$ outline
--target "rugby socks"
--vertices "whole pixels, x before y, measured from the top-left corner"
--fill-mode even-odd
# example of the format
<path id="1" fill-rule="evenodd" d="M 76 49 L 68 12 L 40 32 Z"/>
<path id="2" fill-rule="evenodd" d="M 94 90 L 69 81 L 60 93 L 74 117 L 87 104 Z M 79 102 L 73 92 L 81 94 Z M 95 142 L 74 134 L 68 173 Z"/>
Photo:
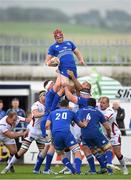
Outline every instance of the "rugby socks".
<path id="1" fill-rule="evenodd" d="M 95 163 L 94 162 L 94 158 L 92 154 L 87 156 L 86 157 L 86 158 L 88 162 L 90 168 L 90 172 L 96 172 Z"/>
<path id="2" fill-rule="evenodd" d="M 82 173 L 81 172 L 81 166 L 82 162 L 80 158 L 75 158 L 74 162 L 77 175 L 78 174 Z"/>
<path id="3" fill-rule="evenodd" d="M 46 171 L 50 170 L 51 163 L 54 155 L 54 153 L 52 154 L 47 154 L 46 159 L 45 167 L 44 171 Z"/>
<path id="4" fill-rule="evenodd" d="M 118 159 L 120 163 L 121 167 L 126 167 L 126 164 L 123 156 L 122 154 L 120 158 L 118 158 Z"/>
<path id="5" fill-rule="evenodd" d="M 8 166 L 7 164 L 6 169 L 10 169 L 12 165 L 13 166 L 15 163 L 20 157 L 17 156 L 17 154 L 13 156 L 8 163 Z"/>
<path id="6" fill-rule="evenodd" d="M 112 164 L 113 155 L 111 150 L 107 150 L 105 153 L 105 156 L 107 164 Z"/>
<path id="7" fill-rule="evenodd" d="M 11 159 L 12 159 L 13 155 L 10 154 L 10 158 L 9 156 L 7 163 L 8 165 Z"/>
<path id="8" fill-rule="evenodd" d="M 108 174 L 112 174 L 113 172 L 114 171 L 110 168 L 108 168 L 106 167 Z M 106 166 L 108 162 L 107 161 L 107 157 L 106 152 L 104 153 L 105 159 L 105 164 Z M 112 165 L 112 162 L 111 163 Z"/>
<path id="9" fill-rule="evenodd" d="M 39 153 L 37 157 L 37 159 L 36 163 L 34 167 L 34 171 L 40 172 L 39 171 L 41 166 L 43 161 L 44 161 L 45 157 L 46 156 L 41 153 Z"/>
<path id="10" fill-rule="evenodd" d="M 76 171 L 73 167 L 69 160 L 67 160 L 69 159 L 65 157 L 62 161 L 65 166 L 69 169 L 70 169 L 73 174 L 77 173 L 76 172 Z"/>
<path id="11" fill-rule="evenodd" d="M 66 151 L 66 156 L 70 161 L 71 157 L 71 152 L 69 151 L 67 153 Z"/>
<path id="12" fill-rule="evenodd" d="M 106 164 L 105 155 L 103 154 L 96 153 L 94 154 L 102 169 L 105 168 L 106 168 Z"/>

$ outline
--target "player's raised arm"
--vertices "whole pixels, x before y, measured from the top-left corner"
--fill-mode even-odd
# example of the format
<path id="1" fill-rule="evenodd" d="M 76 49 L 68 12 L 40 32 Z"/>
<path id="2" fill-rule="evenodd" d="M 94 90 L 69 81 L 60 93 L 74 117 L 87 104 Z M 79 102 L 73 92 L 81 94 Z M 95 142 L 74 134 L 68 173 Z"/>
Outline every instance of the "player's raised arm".
<path id="1" fill-rule="evenodd" d="M 67 70 L 67 72 L 70 77 L 74 83 L 75 85 L 76 90 L 80 91 L 80 90 L 84 89 L 83 88 L 81 84 L 77 79 L 74 74 L 73 71 Z"/>
<path id="2" fill-rule="evenodd" d="M 65 94 L 68 100 L 76 104 L 77 104 L 78 100 L 78 98 L 72 94 L 69 90 L 67 86 L 65 86 L 64 90 L 65 88 Z"/>
<path id="3" fill-rule="evenodd" d="M 79 64 L 84 65 L 86 65 L 83 57 L 80 51 L 76 48 L 74 51 L 74 53 L 76 56 L 79 62 Z"/>

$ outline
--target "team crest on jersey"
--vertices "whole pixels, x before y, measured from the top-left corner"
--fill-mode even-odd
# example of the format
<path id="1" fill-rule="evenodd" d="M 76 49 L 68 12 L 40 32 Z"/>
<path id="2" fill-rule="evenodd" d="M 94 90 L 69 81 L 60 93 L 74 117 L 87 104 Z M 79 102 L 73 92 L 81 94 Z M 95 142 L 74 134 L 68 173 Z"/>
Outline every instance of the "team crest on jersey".
<path id="1" fill-rule="evenodd" d="M 71 45 L 71 43 L 69 42 L 67 42 L 67 45 Z"/>
<path id="2" fill-rule="evenodd" d="M 104 140 L 102 141 L 103 145 L 106 141 Z"/>
<path id="3" fill-rule="evenodd" d="M 60 46 L 58 45 L 54 46 L 57 48 Z"/>
<path id="4" fill-rule="evenodd" d="M 74 144 L 74 141 L 69 142 L 72 144 Z"/>

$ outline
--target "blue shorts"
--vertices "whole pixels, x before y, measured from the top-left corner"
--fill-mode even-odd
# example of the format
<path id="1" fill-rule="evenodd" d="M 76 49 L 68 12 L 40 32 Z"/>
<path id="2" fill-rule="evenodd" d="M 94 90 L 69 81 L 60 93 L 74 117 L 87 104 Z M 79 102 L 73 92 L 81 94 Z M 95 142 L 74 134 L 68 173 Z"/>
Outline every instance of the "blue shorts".
<path id="1" fill-rule="evenodd" d="M 60 74 L 62 74 L 64 76 L 69 78 L 69 76 L 67 72 L 67 70 L 69 70 L 73 71 L 75 78 L 77 78 L 77 70 L 74 66 L 74 68 L 70 67 L 66 67 L 62 68 L 59 67 Z"/>
<path id="2" fill-rule="evenodd" d="M 99 131 L 96 131 L 89 133 L 88 134 L 85 138 L 85 136 L 83 137 L 82 135 L 82 144 L 87 146 L 91 149 L 93 149 L 97 147 L 97 148 L 101 148 L 109 143 L 108 139 L 98 130 Z"/>
<path id="3" fill-rule="evenodd" d="M 68 132 L 57 132 L 53 133 L 53 142 L 56 150 L 60 151 L 64 150 L 64 149 L 72 146 L 76 144 L 77 144 L 76 140 L 70 131 Z"/>

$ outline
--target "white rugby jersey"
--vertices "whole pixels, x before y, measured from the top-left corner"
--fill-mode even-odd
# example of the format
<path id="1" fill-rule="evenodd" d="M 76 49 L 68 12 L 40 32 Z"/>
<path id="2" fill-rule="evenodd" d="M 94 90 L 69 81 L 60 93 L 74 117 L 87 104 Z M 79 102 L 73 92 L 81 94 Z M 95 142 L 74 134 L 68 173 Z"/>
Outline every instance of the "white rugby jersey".
<path id="1" fill-rule="evenodd" d="M 81 135 L 81 129 L 76 123 L 73 127 L 71 124 L 70 129 L 76 140 L 79 140 Z M 77 104 L 73 103 L 70 101 L 69 104 L 69 106 L 72 110 L 73 111 L 76 113 L 79 109 L 79 106 Z"/>
<path id="2" fill-rule="evenodd" d="M 110 107 L 106 108 L 108 109 L 103 110 L 99 109 L 103 114 L 108 122 L 109 122 L 111 129 L 112 133 L 110 134 L 115 135 L 119 133 L 120 135 L 121 133 L 116 122 L 116 114 L 114 110 Z"/>
<path id="3" fill-rule="evenodd" d="M 17 119 L 15 125 L 13 126 L 9 124 L 8 124 L 6 120 L 8 116 L 4 116 L 0 121 L 0 137 L 7 137 L 2 133 L 8 132 L 6 131 L 11 131 L 17 126 L 20 121 L 23 121 L 24 123 L 25 119 L 26 118 L 19 116 L 17 116 Z"/>
<path id="4" fill-rule="evenodd" d="M 79 105 L 76 104 L 70 101 L 69 103 L 69 107 L 73 110 L 71 111 L 77 112 L 79 109 Z"/>
<path id="5" fill-rule="evenodd" d="M 40 124 L 41 118 L 34 118 L 30 123 L 31 127 L 30 125 L 31 128 L 29 128 L 31 131 L 37 134 L 37 131 L 40 130 Z M 34 103 L 31 108 L 32 115 L 33 117 L 33 110 L 38 110 L 38 112 L 45 112 L 45 106 L 41 103 L 38 101 Z"/>

